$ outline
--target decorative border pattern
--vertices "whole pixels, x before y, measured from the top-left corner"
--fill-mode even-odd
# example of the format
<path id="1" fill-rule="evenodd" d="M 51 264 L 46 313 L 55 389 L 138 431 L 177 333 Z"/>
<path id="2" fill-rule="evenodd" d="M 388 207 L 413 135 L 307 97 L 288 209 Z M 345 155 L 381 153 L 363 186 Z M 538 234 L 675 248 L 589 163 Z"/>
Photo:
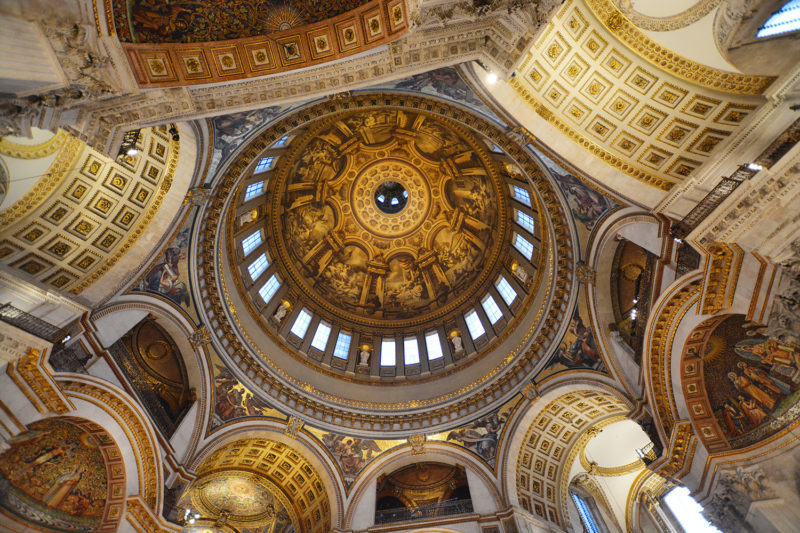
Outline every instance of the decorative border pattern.
<path id="1" fill-rule="evenodd" d="M 700 0 L 687 9 L 674 15 L 666 17 L 654 17 L 645 15 L 633 9 L 622 11 L 621 9 L 622 14 L 638 27 L 644 30 L 662 32 L 674 31 L 688 26 L 698 21 L 707 15 L 715 8 L 720 5 L 721 0 Z M 619 0 L 614 2 L 615 7 L 619 8 Z"/>
<path id="2" fill-rule="evenodd" d="M 70 136 L 63 130 L 59 129 L 55 136 L 43 143 L 36 145 L 27 145 L 14 143 L 5 138 L 0 138 L 0 153 L 12 157 L 20 159 L 36 159 L 45 157 L 59 150 L 64 144 Z"/>
<path id="3" fill-rule="evenodd" d="M 185 86 L 223 82 L 274 74 L 308 67 L 355 55 L 388 43 L 406 34 L 409 29 L 407 9 L 404 0 L 374 0 L 353 10 L 321 23 L 311 24 L 261 36 L 223 41 L 195 43 L 122 43 L 139 86 L 147 88 Z"/>

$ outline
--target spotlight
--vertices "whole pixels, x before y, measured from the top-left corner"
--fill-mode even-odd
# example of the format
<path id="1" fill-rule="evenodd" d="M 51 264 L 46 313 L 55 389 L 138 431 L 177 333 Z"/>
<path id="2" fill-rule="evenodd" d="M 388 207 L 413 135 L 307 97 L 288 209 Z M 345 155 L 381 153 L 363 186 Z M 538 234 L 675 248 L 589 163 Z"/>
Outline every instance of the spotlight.
<path id="1" fill-rule="evenodd" d="M 492 72 L 490 72 L 487 76 L 486 80 L 489 85 L 493 85 L 497 82 L 498 78 L 496 74 Z"/>
<path id="2" fill-rule="evenodd" d="M 127 150 L 126 154 L 129 156 L 134 156 L 138 154 L 138 150 L 135 148 L 131 148 Z"/>
<path id="3" fill-rule="evenodd" d="M 71 339 L 71 335 L 69 334 L 67 334 L 66 337 L 63 338 L 61 342 L 64 344 L 65 344 Z"/>
<path id="4" fill-rule="evenodd" d="M 746 168 L 749 170 L 756 172 L 763 170 L 763 166 L 759 164 L 750 162 L 752 163 L 750 163 L 746 164 Z"/>
<path id="5" fill-rule="evenodd" d="M 179 141 L 180 137 L 177 129 L 175 126 L 171 126 L 168 131 L 174 141 Z"/>

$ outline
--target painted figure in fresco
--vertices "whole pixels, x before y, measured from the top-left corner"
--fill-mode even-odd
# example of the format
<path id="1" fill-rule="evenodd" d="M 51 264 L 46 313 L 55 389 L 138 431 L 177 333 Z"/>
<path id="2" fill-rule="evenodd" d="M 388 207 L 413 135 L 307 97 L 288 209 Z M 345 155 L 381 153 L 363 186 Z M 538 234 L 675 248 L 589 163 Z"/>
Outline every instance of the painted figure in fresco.
<path id="1" fill-rule="evenodd" d="M 403 80 L 396 85 L 397 88 L 406 89 L 444 95 L 454 100 L 466 102 L 474 105 L 483 107 L 483 103 L 475 97 L 467 85 L 460 77 L 455 68 L 451 67 L 446 67 L 424 73 L 415 75 L 408 79 Z"/>
<path id="2" fill-rule="evenodd" d="M 380 448 L 374 440 L 366 439 L 359 439 L 347 438 L 342 435 L 327 433 L 322 436 L 323 443 L 328 449 L 334 457 L 341 468 L 345 476 L 350 477 L 355 477 L 358 473 L 373 457 L 373 453 L 380 453 Z"/>
<path id="3" fill-rule="evenodd" d="M 777 395 L 781 395 L 789 393 L 790 391 L 789 387 L 777 380 L 771 379 L 768 373 L 760 368 L 748 364 L 741 361 L 737 363 L 737 367 L 743 371 L 741 372 L 752 381 L 768 391 Z"/>
<path id="4" fill-rule="evenodd" d="M 760 340 L 754 339 L 746 339 L 739 342 L 735 345 L 736 353 L 746 359 L 766 365 L 771 369 L 770 374 L 776 374 L 786 379 L 792 383 L 792 389 L 796 389 L 800 379 L 800 350 L 787 344 L 781 343 L 773 339 Z"/>
<path id="5" fill-rule="evenodd" d="M 756 401 L 771 412 L 775 407 L 777 399 L 754 383 L 746 376 L 736 374 L 735 372 L 729 372 L 728 377 L 735 387 L 747 396 Z"/>
<path id="6" fill-rule="evenodd" d="M 570 330 L 576 337 L 570 349 L 570 354 L 574 360 L 577 356 L 588 366 L 593 367 L 600 362 L 600 356 L 591 329 L 585 326 L 580 315 L 576 314 L 573 319 L 570 325 Z"/>
<path id="7" fill-rule="evenodd" d="M 730 433 L 735 436 L 744 433 L 746 430 L 746 426 L 745 415 L 739 407 L 731 399 L 725 399 L 723 414 L 726 426 Z M 742 398 L 740 395 L 740 402 Z"/>
<path id="8" fill-rule="evenodd" d="M 169 247 L 165 252 L 164 262 L 155 265 L 147 274 L 145 278 L 145 284 L 147 289 L 157 292 L 167 297 L 179 305 L 189 305 L 190 301 L 189 292 L 185 282 L 180 280 L 179 263 L 185 256 L 179 248 L 173 247 Z"/>
<path id="9" fill-rule="evenodd" d="M 739 395 L 738 398 L 739 405 L 748 422 L 749 429 L 755 428 L 767 419 L 767 413 L 757 404 L 755 400 L 746 400 L 743 395 Z"/>
<path id="10" fill-rule="evenodd" d="M 485 460 L 489 462 L 493 461 L 496 455 L 499 434 L 506 420 L 506 416 L 493 412 L 473 422 L 467 426 L 450 432 L 447 437 L 448 441 L 455 441 L 477 454 Z"/>

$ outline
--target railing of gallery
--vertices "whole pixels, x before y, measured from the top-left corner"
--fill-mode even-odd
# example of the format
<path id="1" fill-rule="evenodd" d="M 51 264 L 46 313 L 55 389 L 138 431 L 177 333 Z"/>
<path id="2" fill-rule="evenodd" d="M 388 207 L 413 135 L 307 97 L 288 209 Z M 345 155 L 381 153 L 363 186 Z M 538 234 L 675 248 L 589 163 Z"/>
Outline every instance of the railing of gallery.
<path id="1" fill-rule="evenodd" d="M 35 316 L 29 314 L 17 308 L 10 304 L 0 305 L 0 320 L 42 339 L 55 344 L 67 338 L 68 332 Z"/>
<path id="2" fill-rule="evenodd" d="M 417 520 L 461 514 L 473 513 L 473 506 L 471 500 L 453 500 L 431 505 L 414 508 L 400 508 L 380 510 L 376 510 L 375 520 L 376 524 L 381 524 L 395 522 Z"/>

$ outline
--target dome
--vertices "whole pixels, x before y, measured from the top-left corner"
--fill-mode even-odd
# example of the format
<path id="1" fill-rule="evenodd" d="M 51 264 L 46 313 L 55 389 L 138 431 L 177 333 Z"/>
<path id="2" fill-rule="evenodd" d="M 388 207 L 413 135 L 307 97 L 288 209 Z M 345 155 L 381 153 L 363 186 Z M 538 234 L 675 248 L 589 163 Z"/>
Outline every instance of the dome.
<path id="1" fill-rule="evenodd" d="M 473 410 L 486 410 L 521 386 L 551 348 L 552 332 L 563 325 L 561 301 L 569 297 L 572 273 L 571 237 L 552 186 L 531 156 L 492 122 L 456 106 L 417 95 L 362 93 L 301 108 L 259 133 L 240 150 L 224 173 L 217 200 L 224 230 L 207 233 L 209 243 L 218 243 L 209 279 L 207 308 L 230 317 L 218 326 L 228 328 L 229 358 L 243 373 L 242 379 L 272 395 L 291 390 L 304 403 L 320 396 L 359 417 L 374 410 L 376 427 L 401 427 L 396 410 L 404 411 L 421 426 L 444 424 L 466 403 Z M 438 379 L 442 387 L 421 386 Z M 483 395 L 467 394 L 480 386 Z M 219 305 L 218 286 L 226 305 Z"/>

